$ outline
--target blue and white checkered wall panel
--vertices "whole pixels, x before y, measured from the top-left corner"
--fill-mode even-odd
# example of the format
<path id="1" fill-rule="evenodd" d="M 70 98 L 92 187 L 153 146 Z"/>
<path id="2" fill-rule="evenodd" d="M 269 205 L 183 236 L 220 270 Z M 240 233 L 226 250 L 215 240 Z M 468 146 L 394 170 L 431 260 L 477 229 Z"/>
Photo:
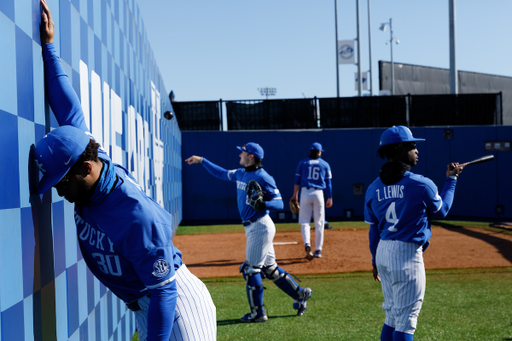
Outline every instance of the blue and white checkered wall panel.
<path id="1" fill-rule="evenodd" d="M 86 267 L 77 244 L 72 205 L 59 197 L 54 189 L 40 196 L 30 195 L 30 189 L 40 176 L 30 157 L 30 150 L 46 133 L 58 125 L 45 99 L 44 74 L 39 29 L 41 11 L 39 0 L 0 0 L 0 7 L 0 111 L 0 158 L 2 162 L 0 169 L 0 335 L 1 341 L 22 340 L 130 340 L 135 329 L 134 316 L 120 300 L 95 279 Z M 65 70 L 81 101 L 87 121 L 93 134 L 109 153 L 113 160 L 129 169 L 148 194 L 173 214 L 175 230 L 182 218 L 181 133 L 175 120 L 166 121 L 162 114 L 172 108 L 148 41 L 136 0 L 47 0 L 56 28 L 55 43 Z"/>

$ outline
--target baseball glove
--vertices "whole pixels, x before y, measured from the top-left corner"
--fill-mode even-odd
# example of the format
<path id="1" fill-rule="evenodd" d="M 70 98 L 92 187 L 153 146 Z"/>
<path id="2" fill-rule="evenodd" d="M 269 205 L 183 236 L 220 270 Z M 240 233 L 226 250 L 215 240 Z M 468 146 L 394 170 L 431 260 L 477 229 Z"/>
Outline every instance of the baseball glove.
<path id="1" fill-rule="evenodd" d="M 300 207 L 299 202 L 298 202 L 294 200 L 290 199 L 289 203 L 290 209 L 291 212 L 296 215 L 299 214 L 300 210 Z"/>
<path id="2" fill-rule="evenodd" d="M 266 204 L 265 204 L 263 191 L 261 187 L 258 182 L 254 180 L 250 180 L 248 184 L 247 185 L 246 189 L 247 201 L 246 199 L 247 204 L 251 206 L 255 211 L 266 208 Z"/>

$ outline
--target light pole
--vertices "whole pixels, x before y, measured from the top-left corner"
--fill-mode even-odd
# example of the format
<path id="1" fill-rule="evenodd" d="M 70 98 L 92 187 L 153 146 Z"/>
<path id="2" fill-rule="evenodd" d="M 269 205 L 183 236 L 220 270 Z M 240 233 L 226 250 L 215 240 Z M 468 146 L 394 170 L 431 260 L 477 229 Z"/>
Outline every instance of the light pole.
<path id="1" fill-rule="evenodd" d="M 399 40 L 394 37 L 393 35 L 392 22 L 392 18 L 390 18 L 389 22 L 382 23 L 380 27 L 380 31 L 381 30 L 384 32 L 386 30 L 386 26 L 389 25 L 390 29 L 390 40 L 389 40 L 391 55 L 391 95 L 394 95 L 394 85 L 395 81 L 394 72 L 393 49 L 393 40 L 397 39 L 396 40 L 396 44 L 399 44 Z"/>
<path id="2" fill-rule="evenodd" d="M 335 26 L 336 52 L 336 75 L 337 93 L 337 97 L 339 97 L 339 67 L 338 52 L 339 54 L 338 47 L 338 35 L 337 16 L 337 0 L 334 0 L 335 10 Z"/>
<path id="3" fill-rule="evenodd" d="M 357 27 L 357 47 L 358 63 L 357 61 L 358 67 L 357 71 L 358 77 L 358 82 L 357 86 L 358 90 L 358 96 L 361 97 L 362 95 L 362 83 L 361 62 L 361 47 L 360 20 L 360 15 L 359 11 L 360 7 L 360 3 L 359 0 L 356 0 L 356 5 Z"/>
<path id="4" fill-rule="evenodd" d="M 458 76 L 456 58 L 456 8 L 455 4 L 456 0 L 449 0 L 449 28 L 450 34 L 449 32 L 450 40 L 450 94 L 458 94 Z"/>
<path id="5" fill-rule="evenodd" d="M 370 96 L 373 96 L 373 81 L 372 62 L 372 58 L 371 41 L 372 43 L 371 36 L 371 21 L 370 0 L 368 0 L 368 26 L 369 46 L 369 61 L 370 69 L 369 67 L 370 77 L 369 76 L 370 83 Z"/>

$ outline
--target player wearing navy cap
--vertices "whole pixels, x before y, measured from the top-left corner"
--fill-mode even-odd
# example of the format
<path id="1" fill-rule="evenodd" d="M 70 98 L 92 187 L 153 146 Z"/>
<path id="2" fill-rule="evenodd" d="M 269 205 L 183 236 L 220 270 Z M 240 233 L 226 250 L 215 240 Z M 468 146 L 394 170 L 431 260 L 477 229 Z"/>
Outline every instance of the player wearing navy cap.
<path id="1" fill-rule="evenodd" d="M 428 247 L 431 236 L 431 218 L 445 218 L 452 205 L 457 179 L 464 166 L 457 163 L 450 163 L 446 172 L 447 177 L 440 196 L 435 184 L 428 178 L 413 173 L 409 170 L 418 163 L 418 153 L 415 144 L 425 139 L 414 138 L 409 128 L 402 126 L 393 126 L 382 133 L 378 153 L 381 158 L 387 158 L 388 162 L 382 166 L 379 177 L 369 186 L 366 192 L 364 214 L 365 220 L 370 226 L 369 239 L 372 258 L 374 279 L 381 282 L 384 298 L 383 309 L 387 315 L 381 333 L 381 341 L 413 340 L 413 336 L 424 297 L 426 282 L 423 253 Z"/>
<path id="2" fill-rule="evenodd" d="M 251 311 L 241 318 L 241 322 L 264 322 L 268 319 L 263 306 L 263 278 L 271 279 L 278 287 L 295 300 L 293 306 L 299 317 L 303 314 L 312 292 L 311 288 L 301 288 L 286 271 L 277 265 L 273 242 L 276 231 L 275 225 L 269 215 L 269 210 L 278 210 L 283 208 L 283 201 L 274 179 L 263 168 L 261 161 L 265 155 L 263 149 L 258 143 L 250 142 L 245 145 L 237 147 L 240 151 L 240 164 L 244 168 L 226 170 L 204 158 L 194 155 L 184 161 L 190 165 L 201 163 L 209 173 L 218 178 L 223 180 L 236 182 L 238 208 L 247 239 L 246 248 L 246 260 L 239 269 L 247 283 L 246 290 Z M 246 187 L 250 180 L 256 180 L 264 192 L 264 206 L 256 211 L 247 201 Z"/>
<path id="3" fill-rule="evenodd" d="M 75 220 L 79 245 L 83 257 L 91 272 L 135 313 L 139 340 L 216 340 L 216 313 L 214 304 L 205 285 L 189 271 L 182 261 L 182 254 L 172 243 L 172 216 L 144 193 L 129 172 L 121 166 L 113 163 L 105 152 L 89 133 L 79 101 L 63 69 L 53 43 L 54 26 L 48 6 L 42 1 L 41 38 L 48 98 L 52 109 L 61 127 L 52 130 L 37 145 L 34 151 L 35 161 L 43 174 L 35 193 L 40 194 L 54 186 L 59 195 L 75 204 Z"/>
<path id="4" fill-rule="evenodd" d="M 301 228 L 307 259 L 320 258 L 322 254 L 324 235 L 325 207 L 329 208 L 333 205 L 332 196 L 332 186 L 331 182 L 332 176 L 330 165 L 320 157 L 323 152 L 322 145 L 317 142 L 311 144 L 309 157 L 300 161 L 295 174 L 295 179 L 294 192 L 291 201 L 297 201 L 299 190 L 301 194 L 300 199 L 299 224 L 301 224 Z M 310 224 L 312 213 L 315 227 L 315 250 L 314 254 L 311 253 L 310 230 Z M 326 191 L 327 199 L 324 206 L 324 190 Z"/>

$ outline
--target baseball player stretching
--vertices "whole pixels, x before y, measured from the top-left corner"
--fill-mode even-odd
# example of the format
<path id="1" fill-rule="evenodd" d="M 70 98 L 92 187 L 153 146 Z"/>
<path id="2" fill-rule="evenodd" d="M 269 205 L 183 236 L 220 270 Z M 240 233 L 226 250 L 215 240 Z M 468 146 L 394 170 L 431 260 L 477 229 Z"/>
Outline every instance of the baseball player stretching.
<path id="1" fill-rule="evenodd" d="M 424 298 L 426 279 L 422 253 L 427 249 L 431 235 L 431 218 L 445 218 L 450 209 L 453 201 L 458 175 L 464 168 L 457 163 L 448 164 L 447 176 L 442 193 L 438 196 L 438 188 L 430 179 L 410 172 L 410 168 L 418 163 L 418 151 L 415 144 L 425 139 L 414 138 L 410 130 L 404 126 L 393 126 L 382 133 L 380 140 L 379 157 L 389 159 L 381 168 L 380 175 L 368 188 L 365 199 L 365 220 L 370 226 L 369 239 L 372 258 L 374 279 L 381 282 L 384 297 L 383 310 L 387 313 L 381 335 L 381 340 L 412 340 L 416 328 L 417 320 Z"/>
<path id="2" fill-rule="evenodd" d="M 268 319 L 263 306 L 263 278 L 271 279 L 278 287 L 295 300 L 293 307 L 298 310 L 297 315 L 301 316 L 306 308 L 308 300 L 313 292 L 310 288 L 301 288 L 287 272 L 277 265 L 273 244 L 273 239 L 276 232 L 275 226 L 269 215 L 269 209 L 283 209 L 283 201 L 274 179 L 262 168 L 261 161 L 264 155 L 263 148 L 255 143 L 251 142 L 241 147 L 236 147 L 241 150 L 240 163 L 244 168 L 226 170 L 201 157 L 195 155 L 185 160 L 189 165 L 200 163 L 214 176 L 223 180 L 236 182 L 238 209 L 244 226 L 247 240 L 246 247 L 246 260 L 239 269 L 247 283 L 246 290 L 251 311 L 241 318 L 241 322 L 264 322 Z M 264 191 L 264 203 L 262 209 L 256 210 L 248 203 L 246 191 L 246 187 L 250 180 L 256 180 Z"/>
<path id="3" fill-rule="evenodd" d="M 316 142 L 310 145 L 310 153 L 309 157 L 300 161 L 296 170 L 295 179 L 294 192 L 291 200 L 296 202 L 298 198 L 299 188 L 301 193 L 300 199 L 299 224 L 301 224 L 301 228 L 307 259 L 320 258 L 322 250 L 324 237 L 324 225 L 325 219 L 324 198 L 323 190 L 326 189 L 327 199 L 325 207 L 329 208 L 333 205 L 332 198 L 332 187 L 331 180 L 332 176 L 329 164 L 321 158 L 323 150 L 320 143 Z M 315 230 L 315 250 L 314 254 L 311 253 L 310 232 L 310 224 L 312 213 L 313 215 Z"/>
<path id="4" fill-rule="evenodd" d="M 86 125 L 80 103 L 63 69 L 54 44 L 54 26 L 47 3 L 42 0 L 41 40 L 43 51 L 48 100 L 60 126 L 49 133 L 38 143 L 34 151 L 35 160 L 44 175 L 36 188 L 36 194 L 41 194 L 54 187 L 59 195 L 75 205 L 74 215 L 79 246 L 84 260 L 90 270 L 99 281 L 125 302 L 130 310 L 134 311 L 139 340 L 143 341 L 196 340 L 216 340 L 216 310 L 206 286 L 190 272 L 182 261 L 182 254 L 172 244 L 172 216 L 153 200 L 146 195 L 128 171 L 120 165 L 114 164 L 106 153 L 92 137 Z"/>

